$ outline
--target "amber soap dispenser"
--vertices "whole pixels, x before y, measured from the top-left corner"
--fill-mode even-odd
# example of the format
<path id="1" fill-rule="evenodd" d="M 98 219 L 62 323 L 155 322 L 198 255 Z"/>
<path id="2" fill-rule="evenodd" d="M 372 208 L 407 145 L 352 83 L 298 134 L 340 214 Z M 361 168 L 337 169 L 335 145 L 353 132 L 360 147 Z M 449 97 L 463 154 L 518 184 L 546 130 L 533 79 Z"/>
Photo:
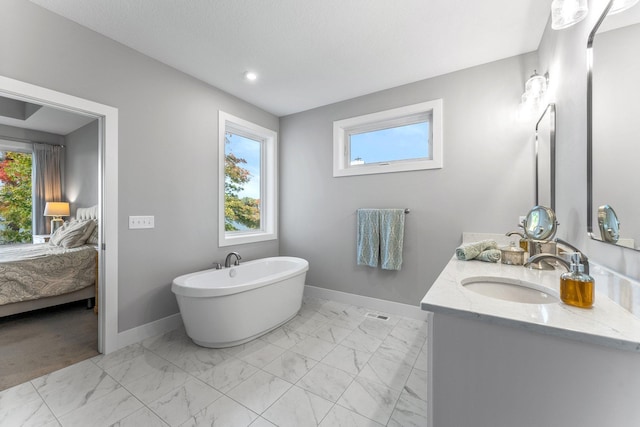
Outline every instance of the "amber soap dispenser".
<path id="1" fill-rule="evenodd" d="M 584 273 L 584 268 L 579 253 L 572 253 L 571 258 L 570 271 L 561 275 L 560 284 L 560 296 L 562 301 L 569 305 L 584 308 L 589 308 L 593 306 L 595 297 L 595 280 L 590 276 Z"/>

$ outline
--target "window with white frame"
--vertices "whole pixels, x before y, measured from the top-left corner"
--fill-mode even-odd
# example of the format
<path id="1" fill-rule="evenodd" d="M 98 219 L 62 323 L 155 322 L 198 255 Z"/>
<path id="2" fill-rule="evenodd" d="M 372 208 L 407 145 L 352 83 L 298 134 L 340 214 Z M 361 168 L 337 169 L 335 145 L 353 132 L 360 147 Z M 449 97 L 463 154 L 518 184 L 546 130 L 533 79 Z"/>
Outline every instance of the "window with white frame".
<path id="1" fill-rule="evenodd" d="M 19 243 L 32 243 L 33 226 L 33 187 L 32 183 L 33 167 L 32 145 L 27 143 L 0 139 L 0 245 L 9 245 Z"/>
<path id="2" fill-rule="evenodd" d="M 248 121 L 220 111 L 219 116 L 219 168 L 220 172 L 219 185 L 219 247 L 277 239 L 277 133 Z"/>
<path id="3" fill-rule="evenodd" d="M 431 101 L 346 119 L 334 122 L 334 161 L 333 176 L 337 177 L 442 168 L 442 99 Z"/>

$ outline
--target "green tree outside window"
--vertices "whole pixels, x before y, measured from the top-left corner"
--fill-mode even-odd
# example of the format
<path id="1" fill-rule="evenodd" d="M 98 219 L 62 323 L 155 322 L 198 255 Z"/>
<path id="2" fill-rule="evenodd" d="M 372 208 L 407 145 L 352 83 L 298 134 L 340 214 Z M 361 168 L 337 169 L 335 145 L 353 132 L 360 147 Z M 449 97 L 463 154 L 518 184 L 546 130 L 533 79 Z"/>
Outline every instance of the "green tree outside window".
<path id="1" fill-rule="evenodd" d="M 241 196 L 246 184 L 250 182 L 252 178 L 250 171 L 242 166 L 248 162 L 245 159 L 237 156 L 231 152 L 225 152 L 225 231 L 239 231 L 241 226 L 247 229 L 252 230 L 260 229 L 260 200 L 256 198 Z M 225 144 L 230 144 L 229 135 L 225 136 Z"/>
<path id="2" fill-rule="evenodd" d="M 32 237 L 32 157 L 30 153 L 8 152 L 0 152 L 0 244 L 21 243 L 31 242 Z"/>

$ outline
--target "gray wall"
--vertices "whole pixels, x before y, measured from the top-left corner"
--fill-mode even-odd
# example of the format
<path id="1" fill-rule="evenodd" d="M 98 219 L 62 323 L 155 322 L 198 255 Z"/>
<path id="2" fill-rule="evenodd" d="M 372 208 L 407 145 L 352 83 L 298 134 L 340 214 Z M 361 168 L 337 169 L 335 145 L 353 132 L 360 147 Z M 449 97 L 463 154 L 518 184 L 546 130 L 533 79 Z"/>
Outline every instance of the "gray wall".
<path id="1" fill-rule="evenodd" d="M 506 232 L 516 228 L 519 215 L 525 215 L 534 203 L 533 166 L 534 162 L 533 139 L 536 118 L 518 120 L 516 116 L 525 81 L 536 66 L 536 53 L 511 58 L 281 118 L 281 215 L 280 220 L 281 254 L 305 257 L 311 263 L 306 283 L 315 286 L 409 304 L 417 305 L 460 243 L 462 231 Z M 443 98 L 444 169 L 337 178 L 332 178 L 332 121 L 438 98 Z M 399 272 L 392 272 L 355 265 L 356 209 L 361 207 L 399 207 L 412 209 L 406 220 L 403 267 Z"/>
<path id="2" fill-rule="evenodd" d="M 217 244 L 217 161 L 217 117 L 219 109 L 277 131 L 278 118 L 227 94 L 24 0 L 3 0 L 0 4 L 0 75 L 16 79 L 112 106 L 119 109 L 119 225 L 118 330 L 123 331 L 177 313 L 178 308 L 170 287 L 171 280 L 181 274 L 211 267 L 213 262 L 223 259 L 226 252 L 238 249 L 245 259 L 277 255 L 278 241 L 218 249 Z M 128 215 L 155 215 L 155 230 L 127 230 Z"/>
<path id="3" fill-rule="evenodd" d="M 574 26 L 562 31 L 553 31 L 548 24 L 538 51 L 540 63 L 539 72 L 550 72 L 550 93 L 557 106 L 556 148 L 557 152 L 557 214 L 560 225 L 558 234 L 572 242 L 590 256 L 591 259 L 633 278 L 640 279 L 640 252 L 622 248 L 589 239 L 587 231 L 586 157 L 587 153 L 586 98 L 587 77 L 585 64 L 587 60 L 586 51 L 588 36 L 607 2 L 603 0 L 593 0 L 589 2 L 590 12 L 586 19 Z M 632 187 L 627 187 L 631 195 L 635 194 Z"/>
<path id="4" fill-rule="evenodd" d="M 65 163 L 64 196 L 70 203 L 71 215 L 75 217 L 75 212 L 78 207 L 85 208 L 98 204 L 98 184 L 99 172 L 98 168 L 99 162 L 98 150 L 99 140 L 99 124 L 96 120 L 65 136 L 65 148 L 64 153 Z"/>

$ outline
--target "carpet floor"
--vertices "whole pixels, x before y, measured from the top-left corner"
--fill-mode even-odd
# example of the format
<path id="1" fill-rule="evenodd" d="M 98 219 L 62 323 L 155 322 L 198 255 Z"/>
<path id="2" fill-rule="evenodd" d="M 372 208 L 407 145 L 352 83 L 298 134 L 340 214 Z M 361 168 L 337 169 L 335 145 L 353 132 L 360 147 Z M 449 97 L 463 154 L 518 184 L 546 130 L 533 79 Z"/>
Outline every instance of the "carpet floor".
<path id="1" fill-rule="evenodd" d="M 97 341 L 98 319 L 93 310 L 87 309 L 85 300 L 78 302 L 0 318 L 0 391 L 97 355 Z"/>

